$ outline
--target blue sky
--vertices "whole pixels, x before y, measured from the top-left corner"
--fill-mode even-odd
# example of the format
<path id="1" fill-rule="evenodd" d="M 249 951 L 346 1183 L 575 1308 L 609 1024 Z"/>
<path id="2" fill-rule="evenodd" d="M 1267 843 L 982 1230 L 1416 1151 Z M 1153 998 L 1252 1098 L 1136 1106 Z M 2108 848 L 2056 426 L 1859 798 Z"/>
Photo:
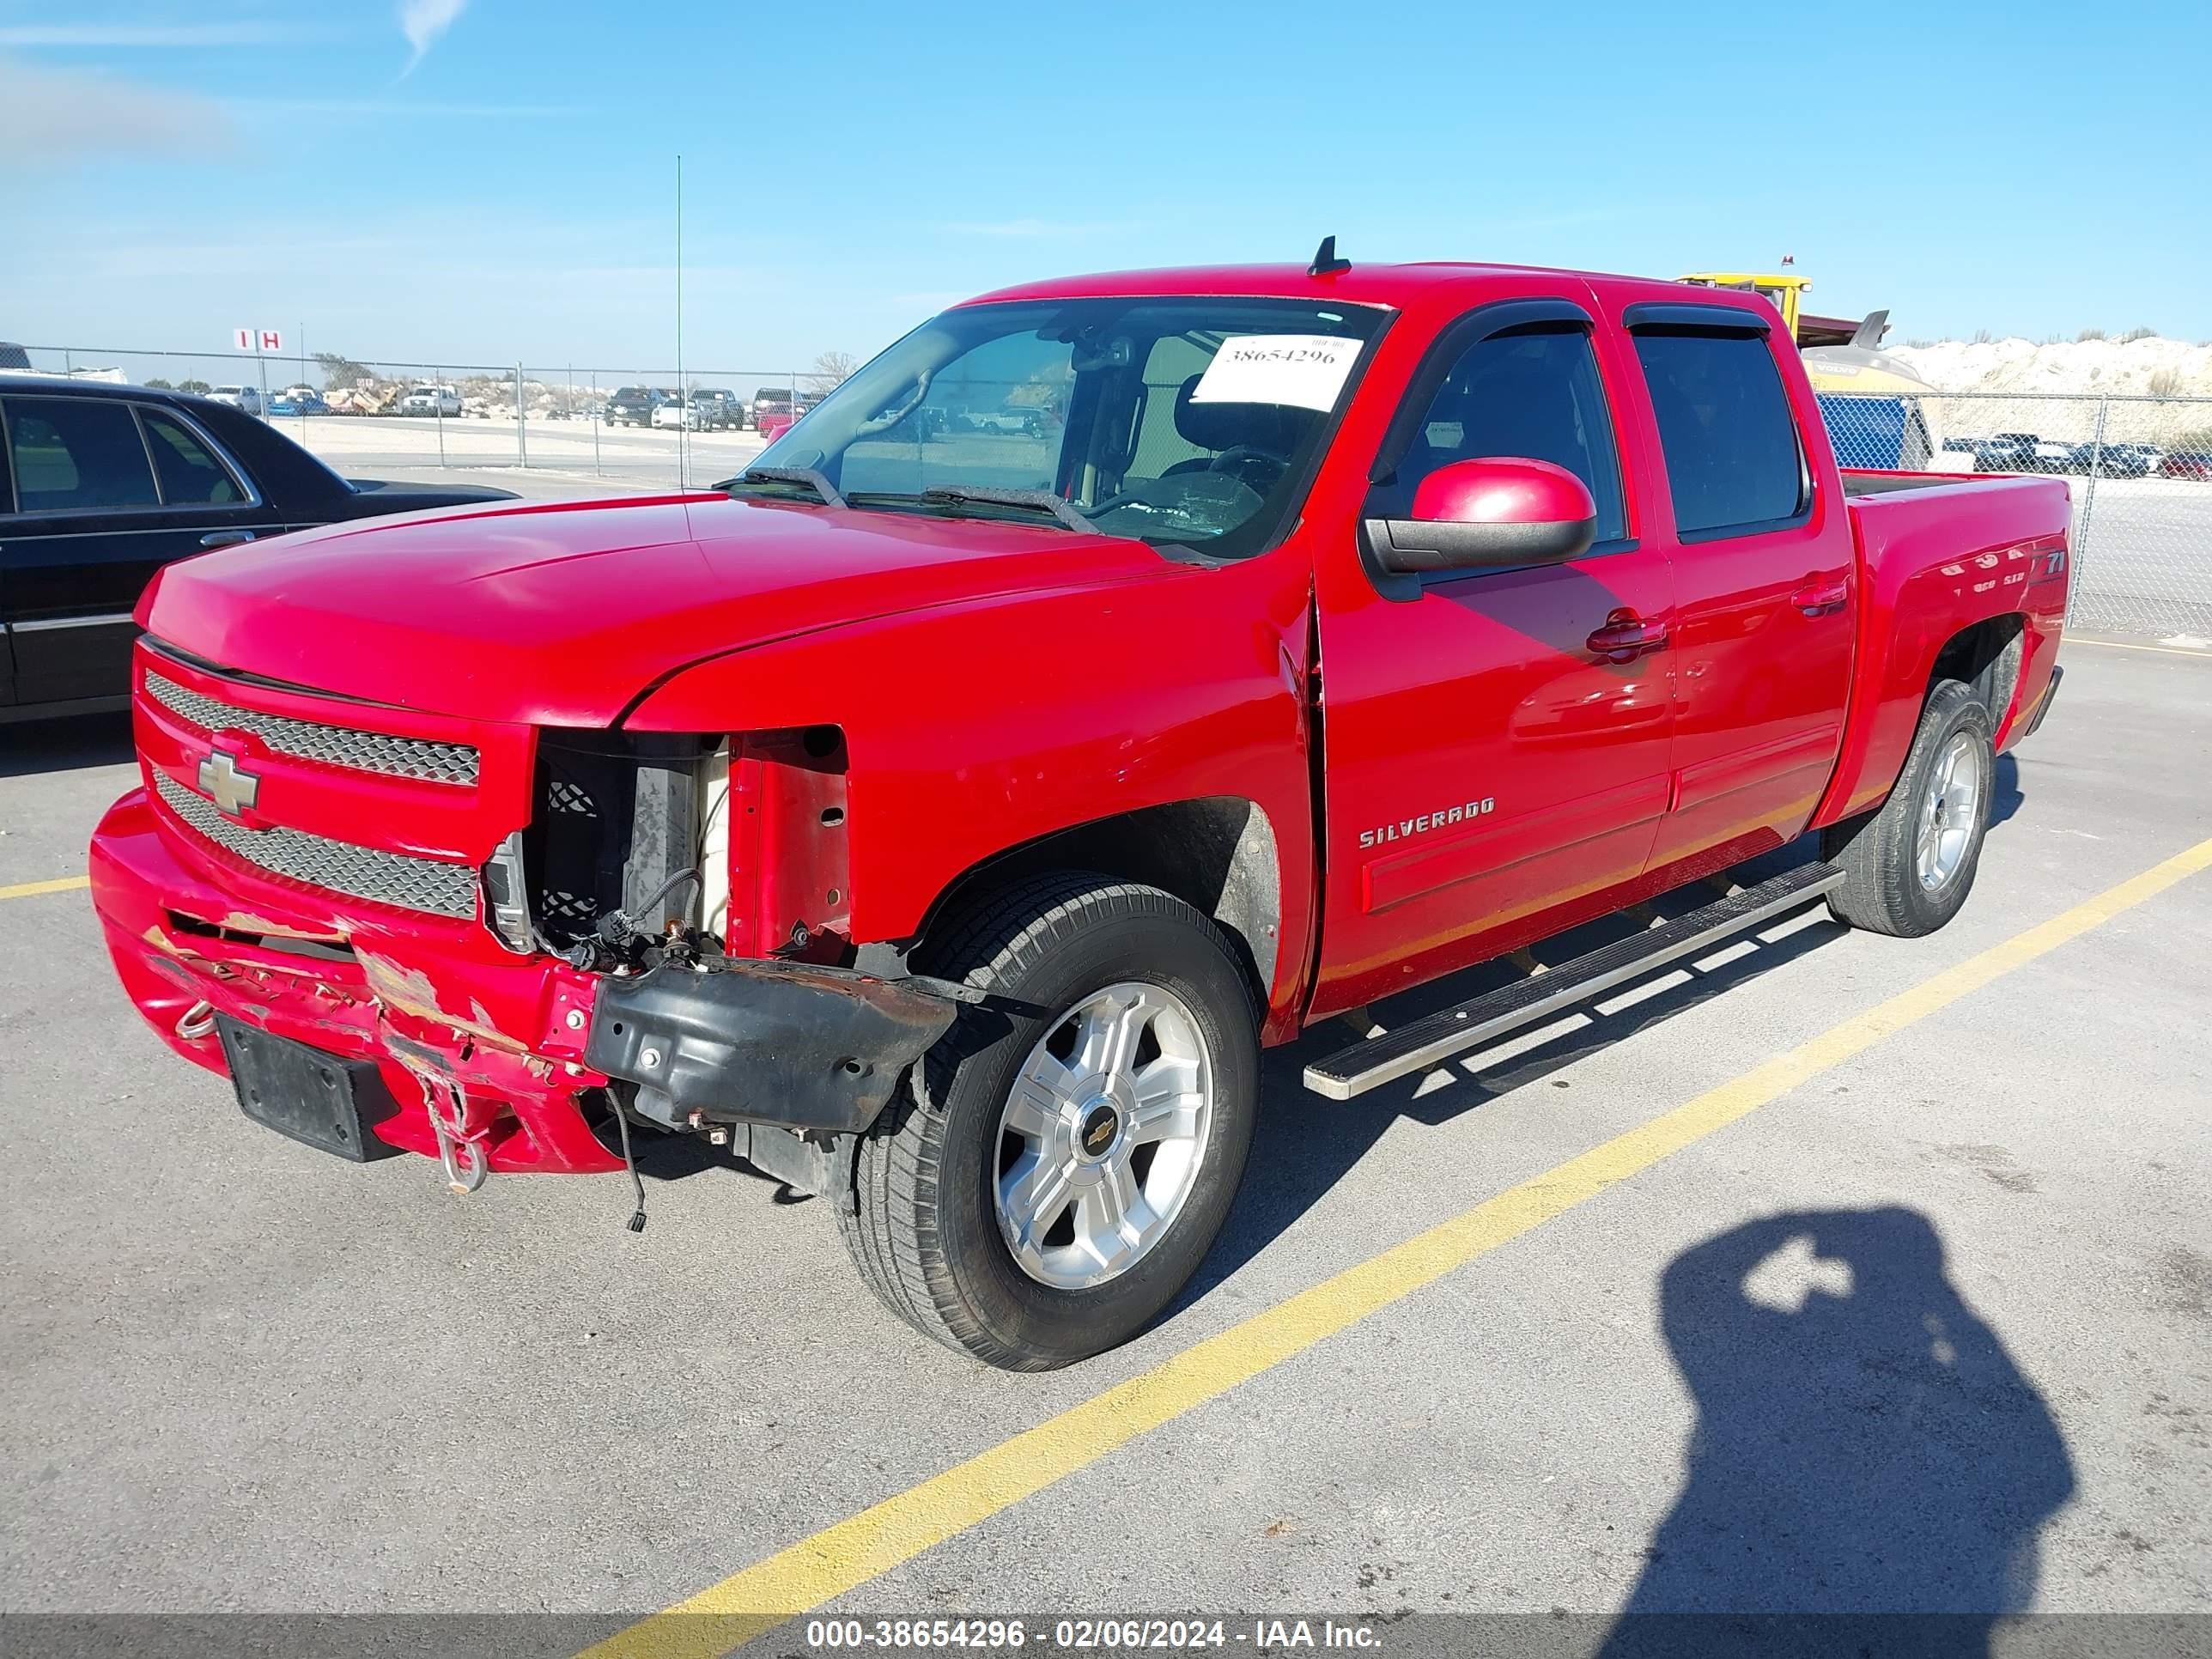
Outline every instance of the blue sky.
<path id="1" fill-rule="evenodd" d="M 673 354 L 673 155 L 685 155 L 685 358 L 729 369 L 805 364 L 825 349 L 867 355 L 947 299 L 1034 276 L 1133 265 L 1305 256 L 1328 231 L 1352 259 L 1492 258 L 1659 274 L 1796 261 L 1821 312 L 1892 308 L 1896 338 L 2145 326 L 2196 340 L 2212 337 L 2212 175 L 2204 168 L 2203 0 L 1935 8 L 1879 0 L 1852 6 L 1492 5 L 1410 0 L 1394 7 L 1206 0 L 1114 3 L 584 4 L 572 0 L 135 0 L 0 2 L 0 337 L 39 343 L 222 349 L 237 325 L 270 325 L 355 356 L 647 368 Z"/>

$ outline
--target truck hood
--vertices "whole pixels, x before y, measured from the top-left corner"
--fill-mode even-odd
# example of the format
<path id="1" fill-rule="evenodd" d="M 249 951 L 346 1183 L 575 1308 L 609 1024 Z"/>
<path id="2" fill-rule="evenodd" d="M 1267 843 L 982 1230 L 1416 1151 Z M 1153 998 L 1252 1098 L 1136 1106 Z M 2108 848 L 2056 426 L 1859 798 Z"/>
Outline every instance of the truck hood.
<path id="1" fill-rule="evenodd" d="M 219 667 L 386 704 L 467 718 L 582 726 L 609 726 L 647 689 L 682 667 L 750 646 L 898 612 L 1006 594 L 1143 579 L 1173 568 L 1144 543 L 1037 526 L 738 500 L 715 495 L 422 514 L 337 526 L 217 550 L 167 568 L 141 605 L 137 620 L 158 640 Z"/>

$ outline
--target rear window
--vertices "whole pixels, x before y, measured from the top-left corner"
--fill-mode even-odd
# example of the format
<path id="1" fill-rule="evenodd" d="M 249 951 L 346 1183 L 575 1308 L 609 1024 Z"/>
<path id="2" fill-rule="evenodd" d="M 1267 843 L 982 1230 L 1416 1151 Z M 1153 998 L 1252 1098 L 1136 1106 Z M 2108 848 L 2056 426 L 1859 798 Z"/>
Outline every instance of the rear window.
<path id="1" fill-rule="evenodd" d="M 165 502 L 170 505 L 220 505 L 237 503 L 244 499 L 244 493 L 234 478 L 193 433 L 172 416 L 148 408 L 140 411 Z"/>
<path id="2" fill-rule="evenodd" d="M 1784 386 L 1764 336 L 1640 329 L 1633 336 L 1656 416 L 1679 534 L 1685 539 L 1710 539 L 1777 526 L 1795 518 L 1803 506 L 1804 481 L 1796 434 Z"/>
<path id="3" fill-rule="evenodd" d="M 151 464 L 130 406 L 107 400 L 23 398 L 8 399 L 5 405 L 11 461 L 21 511 L 27 513 L 155 507 L 159 503 Z"/>

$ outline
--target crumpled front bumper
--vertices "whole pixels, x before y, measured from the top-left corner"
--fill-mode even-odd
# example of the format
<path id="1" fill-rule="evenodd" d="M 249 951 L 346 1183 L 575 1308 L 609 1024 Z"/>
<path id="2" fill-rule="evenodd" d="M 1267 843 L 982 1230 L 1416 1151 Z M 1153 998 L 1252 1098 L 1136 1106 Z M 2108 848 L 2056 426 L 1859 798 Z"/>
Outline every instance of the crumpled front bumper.
<path id="1" fill-rule="evenodd" d="M 165 1042 L 194 1064 L 228 1075 L 222 1044 L 205 1017 L 178 1028 L 199 1006 L 344 1058 L 374 1062 L 402 1109 L 374 1128 L 387 1143 L 433 1158 L 440 1153 L 424 1078 L 459 1086 L 441 1103 L 495 1171 L 609 1172 L 623 1167 L 586 1121 L 583 1093 L 608 1081 L 580 1060 L 599 977 L 548 959 L 508 956 L 481 927 L 392 915 L 338 931 L 313 898 L 186 853 L 162 834 L 145 789 L 126 793 L 102 818 L 90 846 L 92 896 L 116 969 L 135 1006 Z"/>
<path id="2" fill-rule="evenodd" d="M 482 925 L 356 906 L 342 915 L 326 908 L 338 902 L 180 844 L 143 787 L 117 801 L 95 830 L 89 855 L 93 899 L 125 991 L 161 1038 L 191 1061 L 227 1075 L 226 1054 L 210 1014 L 220 1014 L 347 1060 L 373 1062 L 402 1109 L 374 1127 L 387 1144 L 434 1158 L 465 1141 L 462 1166 L 473 1171 L 609 1172 L 623 1166 L 586 1121 L 586 1093 L 615 1083 L 635 1085 L 635 1109 L 671 1128 L 744 1123 L 821 1138 L 867 1128 L 908 1066 L 946 1031 L 969 993 L 963 988 L 784 962 L 719 961 L 711 973 L 665 966 L 630 979 L 581 970 L 550 957 L 508 953 Z"/>

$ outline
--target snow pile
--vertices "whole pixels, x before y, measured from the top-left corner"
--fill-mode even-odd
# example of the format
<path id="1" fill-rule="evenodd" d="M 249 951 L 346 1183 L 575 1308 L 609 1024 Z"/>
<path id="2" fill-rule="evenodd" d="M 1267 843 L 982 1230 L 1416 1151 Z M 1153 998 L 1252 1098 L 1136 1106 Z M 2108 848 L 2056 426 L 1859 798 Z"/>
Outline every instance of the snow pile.
<path id="1" fill-rule="evenodd" d="M 1892 346 L 1885 350 L 1908 365 L 1913 373 L 1942 391 L 2033 394 L 2100 394 L 2172 397 L 2212 397 L 2212 347 L 2151 336 L 2126 343 L 2095 340 L 2036 344 L 2020 337 L 1979 343 L 1945 341 L 1928 346 Z"/>

